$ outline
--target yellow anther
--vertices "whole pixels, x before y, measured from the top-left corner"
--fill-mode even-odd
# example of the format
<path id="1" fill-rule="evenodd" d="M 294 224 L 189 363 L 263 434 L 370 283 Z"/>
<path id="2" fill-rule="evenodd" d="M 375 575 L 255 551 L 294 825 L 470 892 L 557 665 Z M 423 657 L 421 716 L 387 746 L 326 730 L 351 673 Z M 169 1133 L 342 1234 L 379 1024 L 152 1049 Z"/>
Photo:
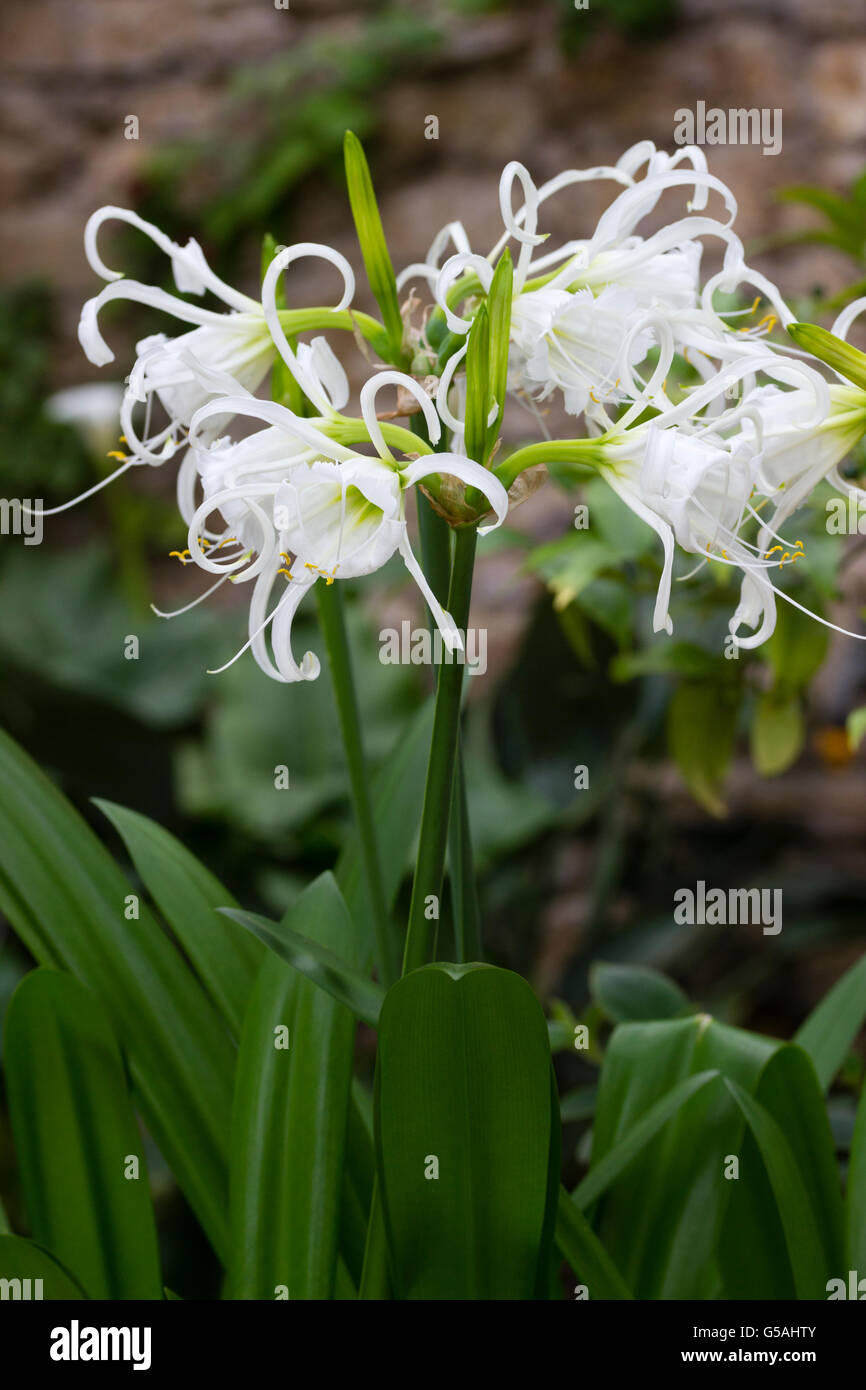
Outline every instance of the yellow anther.
<path id="1" fill-rule="evenodd" d="M 753 314 L 757 309 L 761 301 L 761 296 L 759 295 L 755 297 L 755 298 L 749 310 L 749 314 Z"/>
<path id="2" fill-rule="evenodd" d="M 791 564 L 795 563 L 798 559 L 802 557 L 803 552 L 797 552 L 793 554 L 791 560 Z"/>
<path id="3" fill-rule="evenodd" d="M 791 559 L 791 552 L 785 551 L 779 563 L 781 567 L 787 560 Z"/>
<path id="4" fill-rule="evenodd" d="M 107 457 L 125 461 L 129 456 L 123 453 L 122 451 L 112 450 L 107 453 Z"/>
<path id="5" fill-rule="evenodd" d="M 777 316 L 774 314 L 768 314 L 756 325 L 756 329 L 761 329 L 765 324 L 767 327 L 767 333 L 770 334 L 773 330 L 777 321 Z"/>
<path id="6" fill-rule="evenodd" d="M 782 545 L 776 545 L 767 551 L 766 554 L 767 558 L 774 553 L 778 551 L 782 551 L 783 549 Z"/>
<path id="7" fill-rule="evenodd" d="M 320 568 L 316 564 L 309 562 L 305 562 L 305 567 L 309 570 L 317 570 Z"/>
<path id="8" fill-rule="evenodd" d="M 601 404 L 601 403 L 595 395 L 591 388 L 589 394 L 594 403 Z"/>
<path id="9" fill-rule="evenodd" d="M 278 570 L 278 574 L 286 575 L 289 580 L 294 579 L 289 569 L 282 567 Z"/>
<path id="10" fill-rule="evenodd" d="M 169 553 L 169 558 L 178 558 L 185 563 L 185 557 L 191 556 L 189 550 L 185 550 L 181 552 L 175 550 Z"/>
<path id="11" fill-rule="evenodd" d="M 121 434 L 119 437 L 119 441 L 124 444 L 128 444 L 128 441 L 125 435 Z"/>
<path id="12" fill-rule="evenodd" d="M 721 554 L 723 558 L 727 559 L 729 558 L 726 550 L 722 548 L 721 553 Z"/>
<path id="13" fill-rule="evenodd" d="M 224 545 L 231 543 L 237 543 L 237 538 L 230 536 L 232 537 L 227 537 L 220 541 L 216 546 L 217 550 L 221 549 Z"/>

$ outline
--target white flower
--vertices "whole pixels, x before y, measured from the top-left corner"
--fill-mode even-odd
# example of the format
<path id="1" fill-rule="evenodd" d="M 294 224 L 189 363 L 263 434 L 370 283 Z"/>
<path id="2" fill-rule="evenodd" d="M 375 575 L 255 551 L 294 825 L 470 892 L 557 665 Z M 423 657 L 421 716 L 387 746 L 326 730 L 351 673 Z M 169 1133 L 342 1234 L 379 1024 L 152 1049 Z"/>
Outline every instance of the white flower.
<path id="1" fill-rule="evenodd" d="M 738 207 L 728 187 L 709 173 L 701 150 L 685 148 L 671 157 L 645 141 L 626 152 L 615 167 L 565 171 L 538 189 L 522 164 L 511 162 L 499 180 L 504 235 L 486 258 L 473 253 L 461 223 L 451 223 L 436 237 L 425 264 L 409 266 L 398 279 L 401 285 L 416 274 L 428 278 L 452 333 L 466 333 L 472 321 L 457 314 L 456 305 L 478 285 L 488 293 L 495 261 L 510 238 L 519 245 L 514 277 L 509 387 L 543 399 L 561 389 L 567 409 L 605 428 L 610 424 L 604 407 L 634 398 L 644 390 L 632 377 L 654 341 L 670 344 L 669 359 L 683 351 L 701 375 L 712 376 L 715 362 L 727 362 L 766 346 L 757 342 L 768 320 L 743 334 L 735 333 L 713 307 L 711 294 L 700 290 L 701 239 L 710 236 L 724 244 L 724 266 L 712 284 L 730 289 L 747 280 L 765 290 L 778 315 L 788 323 L 792 317 L 774 286 L 745 267 L 742 244 L 731 228 Z M 605 177 L 625 185 L 586 240 L 574 240 L 536 258 L 536 250 L 546 238 L 537 231 L 540 207 L 547 199 L 569 185 Z M 635 230 L 668 189 L 681 187 L 690 191 L 689 213 L 644 238 Z M 458 434 L 462 423 L 449 409 L 447 395 L 463 358 L 462 352 L 448 360 L 438 400 L 443 418 Z M 711 189 L 721 194 L 728 215 L 726 223 L 703 214 Z M 524 200 L 516 212 L 512 204 L 515 182 L 520 186 Z M 439 266 L 447 241 L 452 240 L 457 252 Z"/>
<path id="2" fill-rule="evenodd" d="M 107 302 L 126 298 L 158 309 L 197 327 L 174 338 L 159 333 L 141 340 L 121 411 L 123 435 L 135 462 L 158 464 L 173 456 L 179 446 L 178 434 L 188 427 L 197 409 L 216 394 L 255 393 L 273 364 L 277 350 L 268 321 L 278 321 L 275 301 L 271 304 L 278 275 L 299 257 L 314 256 L 334 264 L 343 278 L 343 293 L 336 309 L 345 309 L 354 295 L 354 276 L 348 261 L 332 248 L 316 243 L 302 243 L 282 250 L 273 260 L 265 279 L 262 303 L 236 291 L 213 272 L 195 240 L 182 247 L 127 209 L 105 206 L 89 218 L 85 233 L 85 251 L 93 269 L 111 283 L 83 306 L 78 337 L 90 361 L 100 366 L 112 361 L 114 355 L 99 330 L 98 315 Z M 178 291 L 200 295 L 209 290 L 227 309 L 219 313 L 186 301 L 159 288 L 126 278 L 106 266 L 97 252 L 97 236 L 102 223 L 115 218 L 139 228 L 170 257 Z M 168 425 L 149 435 L 150 402 L 156 394 L 170 419 Z M 134 409 L 140 402 L 146 405 L 144 432 L 140 438 L 134 423 Z M 286 344 L 288 364 L 293 371 L 298 363 Z"/>
<path id="3" fill-rule="evenodd" d="M 424 413 L 431 440 L 436 444 L 442 429 L 431 401 L 412 378 L 387 370 L 368 381 L 360 394 L 362 418 L 378 456 L 362 455 L 326 435 L 327 421 L 313 423 L 276 404 L 242 397 L 219 398 L 203 406 L 192 420 L 190 436 L 206 496 L 189 518 L 188 557 L 203 569 L 238 582 L 254 581 L 250 607 L 248 641 L 233 660 L 249 647 L 260 667 L 273 678 L 285 682 L 316 679 L 320 661 L 309 651 L 298 664 L 291 647 L 292 620 L 305 594 L 321 577 L 326 583 L 373 573 L 398 552 L 422 592 L 450 651 L 462 649 L 462 638 L 449 614 L 439 605 L 411 549 L 405 514 L 405 492 L 425 477 L 446 473 L 479 490 L 489 499 L 499 525 L 507 513 L 508 499 L 501 482 L 478 464 L 452 454 L 432 452 L 407 463 L 395 460 L 385 440 L 374 409 L 379 389 L 390 384 L 412 393 Z M 237 414 L 261 421 L 268 427 L 238 444 L 199 445 L 216 416 Z M 226 524 L 221 532 L 208 529 L 208 522 L 218 512 Z M 283 591 L 271 607 L 271 595 L 278 584 Z M 270 627 L 271 651 L 265 637 Z"/>
<path id="4" fill-rule="evenodd" d="M 802 607 L 768 578 L 768 571 L 798 562 L 805 551 L 801 541 L 787 542 L 778 529 L 824 476 L 834 476 L 839 462 L 866 429 L 866 396 L 852 388 L 832 387 L 808 367 L 769 355 L 724 367 L 713 382 L 700 386 L 683 405 L 662 410 L 651 422 L 629 428 L 622 422 L 596 440 L 586 440 L 581 452 L 601 466 L 602 476 L 632 511 L 654 529 L 663 543 L 664 563 L 654 611 L 653 630 L 672 631 L 669 607 L 676 545 L 695 556 L 739 568 L 743 575 L 741 599 L 728 627 L 735 644 L 746 649 L 762 644 L 775 629 L 776 597 Z M 787 392 L 775 386 L 753 388 L 740 403 L 714 418 L 700 413 L 736 379 L 759 370 L 770 372 L 796 385 Z M 777 510 L 768 518 L 762 515 L 762 507 L 775 500 Z M 750 636 L 739 635 L 743 625 L 755 629 Z M 745 531 L 757 532 L 756 540 L 748 540 Z"/>

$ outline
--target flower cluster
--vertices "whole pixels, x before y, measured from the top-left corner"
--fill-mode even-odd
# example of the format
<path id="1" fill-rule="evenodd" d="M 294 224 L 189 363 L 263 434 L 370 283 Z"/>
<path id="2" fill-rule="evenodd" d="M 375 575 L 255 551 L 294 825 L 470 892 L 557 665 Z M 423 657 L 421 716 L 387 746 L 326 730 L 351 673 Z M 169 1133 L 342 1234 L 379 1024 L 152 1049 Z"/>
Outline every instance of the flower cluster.
<path id="1" fill-rule="evenodd" d="M 310 651 L 297 662 L 291 644 L 293 614 L 312 585 L 370 574 L 398 552 L 421 589 L 449 650 L 460 648 L 462 635 L 431 589 L 409 543 L 405 494 L 422 480 L 454 525 L 475 525 L 487 507 L 499 526 L 521 468 L 550 457 L 595 465 L 624 503 L 659 534 L 665 555 L 653 626 L 671 632 L 669 602 L 676 549 L 741 570 L 742 588 L 729 630 L 736 646 L 755 647 L 773 632 L 777 595 L 794 602 L 771 581 L 771 571 L 801 558 L 802 543 L 785 541 L 781 528 L 825 477 L 846 490 L 838 465 L 866 431 L 866 390 L 838 376 L 833 384 L 811 354 L 770 337 L 776 322 L 787 328 L 794 318 L 775 285 L 747 265 L 735 227 L 737 202 L 694 146 L 669 155 L 642 141 L 612 166 L 567 171 L 538 187 L 524 166 L 510 162 L 500 180 L 501 238 L 485 255 L 473 250 L 462 223 L 452 220 L 436 236 L 426 258 L 391 277 L 394 296 L 404 291 L 402 344 L 388 360 L 386 328 L 354 310 L 355 276 L 345 256 L 322 244 L 300 243 L 275 253 L 255 301 L 217 277 L 196 242 L 179 245 L 129 211 L 106 207 L 90 218 L 84 238 L 88 260 L 107 285 L 82 311 L 79 336 L 89 360 L 101 366 L 114 358 L 98 326 L 101 308 L 120 297 L 154 307 L 190 326 L 175 337 L 162 333 L 140 340 L 120 411 L 124 444 L 116 474 L 139 464 L 162 465 L 182 451 L 176 492 L 188 539 L 178 557 L 217 578 L 196 603 L 226 581 L 251 583 L 247 647 L 266 674 L 282 682 L 316 678 L 320 663 Z M 473 459 L 468 445 L 472 331 L 500 266 L 513 250 L 503 390 L 526 406 L 544 436 L 546 404 L 554 398 L 577 420 L 573 439 L 538 443 L 492 467 L 493 450 Z M 124 277 L 105 266 L 96 243 L 101 224 L 112 217 L 134 225 L 170 257 L 177 295 Z M 539 225 L 545 203 L 564 188 L 592 181 L 609 181 L 617 191 L 591 236 L 548 249 Z M 313 257 L 329 262 L 342 280 L 340 298 L 331 308 L 295 311 L 281 307 L 281 276 L 294 262 Z M 323 333 L 348 329 L 381 357 L 360 393 L 360 417 L 345 414 L 351 393 L 345 371 Z M 292 389 L 270 401 L 256 395 L 276 366 Z M 702 282 L 701 263 L 706 241 L 721 248 L 721 268 Z M 419 281 L 435 300 L 419 329 L 412 324 Z M 843 340 L 866 299 L 844 310 L 833 330 Z M 758 294 L 751 309 L 719 309 L 734 298 L 745 285 Z M 397 388 L 397 408 L 378 414 L 377 397 L 383 388 Z M 660 219 L 661 200 L 683 201 L 672 221 Z M 389 422 L 399 415 L 421 422 L 415 433 Z M 489 424 L 500 421 L 504 401 L 493 398 Z M 199 301 L 207 291 L 223 308 L 204 308 Z M 465 503 L 448 514 L 455 487 Z"/>

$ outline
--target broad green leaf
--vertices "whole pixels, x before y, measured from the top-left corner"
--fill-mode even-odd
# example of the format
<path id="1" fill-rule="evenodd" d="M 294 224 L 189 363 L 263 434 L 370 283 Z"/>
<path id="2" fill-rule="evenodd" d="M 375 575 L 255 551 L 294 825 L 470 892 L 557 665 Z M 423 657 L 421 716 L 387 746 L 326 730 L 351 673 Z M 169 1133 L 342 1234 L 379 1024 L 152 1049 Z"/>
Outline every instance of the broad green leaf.
<path id="1" fill-rule="evenodd" d="M 845 1059 L 866 1018 L 866 953 L 842 977 L 823 998 L 798 1031 L 793 1040 L 807 1052 L 813 1063 L 823 1090 L 827 1090 Z"/>
<path id="2" fill-rule="evenodd" d="M 725 1085 L 742 1111 L 759 1148 L 769 1179 L 783 1229 L 794 1276 L 797 1299 L 822 1299 L 825 1295 L 827 1274 L 821 1242 L 814 1214 L 794 1156 L 782 1130 L 770 1113 L 734 1080 L 725 1077 Z M 743 1240 L 749 1240 L 749 1232 L 743 1232 Z"/>
<path id="3" fill-rule="evenodd" d="M 86 1296 L 74 1279 L 50 1254 L 28 1239 L 12 1235 L 1 1235 L 0 1240 L 0 1286 L 3 1290 L 2 1298 L 12 1300 L 36 1297 L 36 1291 L 40 1286 L 34 1281 L 41 1281 L 40 1297 L 46 1301 L 83 1300 Z"/>
<path id="4" fill-rule="evenodd" d="M 372 799 L 381 859 L 383 883 L 387 904 L 392 908 L 405 872 L 407 861 L 420 821 L 425 777 L 433 722 L 434 703 L 432 695 L 416 713 L 402 732 L 373 781 Z M 358 958 L 362 960 L 371 956 L 374 932 L 367 895 L 365 891 L 358 835 L 355 830 L 346 842 L 335 869 L 336 878 L 359 932 Z"/>
<path id="5" fill-rule="evenodd" d="M 318 941 L 302 935 L 290 927 L 291 915 L 279 923 L 249 912 L 227 908 L 227 915 L 248 929 L 275 954 L 313 982 L 316 986 L 344 1005 L 360 1019 L 375 1028 L 385 994 L 382 987 L 346 963 L 343 958 Z M 315 883 L 329 882 L 331 892 L 340 894 L 332 875 L 325 873 Z"/>
<path id="6" fill-rule="evenodd" d="M 245 1009 L 263 954 L 262 948 L 250 935 L 217 911 L 221 907 L 235 905 L 233 897 L 210 872 L 174 837 L 153 821 L 134 811 L 106 801 L 95 801 L 121 836 L 142 881 L 174 933 L 235 1037 L 240 1036 Z"/>
<path id="7" fill-rule="evenodd" d="M 834 369 L 860 389 L 866 390 L 866 354 L 836 336 L 820 326 L 806 323 L 788 324 L 788 332 L 797 344 Z"/>
<path id="8" fill-rule="evenodd" d="M 866 1277 L 866 1087 L 863 1087 L 858 1107 L 855 1128 L 850 1153 L 845 1200 L 845 1210 L 847 1269 L 857 1270 L 862 1277 Z"/>
<path id="9" fill-rule="evenodd" d="M 805 739 L 805 721 L 799 696 L 780 699 L 773 691 L 762 693 L 758 700 L 750 729 L 751 754 L 755 768 L 761 776 L 768 777 L 778 775 L 788 769 L 796 760 L 802 750 Z"/>
<path id="10" fill-rule="evenodd" d="M 44 968 L 31 972 L 16 989 L 7 1011 L 4 1033 L 5 1075 L 11 1121 L 26 1211 L 33 1239 L 72 1272 L 89 1297 L 96 1299 L 162 1299 L 162 1283 L 153 1209 L 141 1141 L 129 1098 L 122 1060 L 107 1017 L 97 998 L 74 977 Z"/>
<path id="11" fill-rule="evenodd" d="M 715 1251 L 730 1187 L 724 1176 L 726 1156 L 739 1151 L 744 1120 L 723 1087 L 709 1084 L 697 1087 L 598 1200 L 592 1225 L 636 1298 L 709 1298 L 717 1281 Z M 675 1088 L 703 1072 L 718 1071 L 753 1091 L 763 1066 L 778 1044 L 717 1022 L 703 1014 L 683 1019 L 622 1024 L 614 1030 L 605 1052 L 595 1119 L 592 1155 L 588 1178 Z"/>
<path id="12" fill-rule="evenodd" d="M 382 225 L 368 164 L 361 143 L 352 131 L 346 131 L 344 143 L 345 168 L 350 202 L 358 239 L 370 286 L 381 311 L 388 336 L 394 362 L 401 366 L 403 357 L 403 324 L 400 312 L 395 276 Z"/>
<path id="13" fill-rule="evenodd" d="M 550 1162 L 559 1162 L 558 1109 L 552 1104 L 551 1061 L 544 1015 L 529 986 L 516 974 L 489 966 L 436 964 L 411 972 L 390 989 L 381 1014 L 375 1102 L 377 1159 L 393 1273 L 400 1298 L 457 1300 L 533 1298 L 547 1272 L 558 1183 Z"/>
<path id="14" fill-rule="evenodd" d="M 560 1251 L 585 1288 L 591 1300 L 630 1300 L 632 1295 L 618 1270 L 584 1216 L 565 1190 L 561 1188 L 558 1201 L 556 1231 L 556 1242 Z"/>
<path id="15" fill-rule="evenodd" d="M 278 1287 L 285 1286 L 291 1299 L 329 1299 L 334 1295 L 343 1164 L 356 1025 L 351 1012 L 274 954 L 266 955 L 248 1009 L 239 1056 L 232 1124 L 231 1167 L 232 1291 L 237 1299 L 274 1299 Z M 353 925 L 332 876 L 323 875 L 307 888 L 285 917 L 297 932 L 342 954 L 353 950 Z"/>
<path id="16" fill-rule="evenodd" d="M 676 1017 L 695 1010 L 686 996 L 674 982 L 660 972 L 648 967 L 597 962 L 590 967 L 589 985 L 592 997 L 609 1019 L 616 1023 L 644 1021 Z"/>
<path id="17" fill-rule="evenodd" d="M 724 815 L 725 809 L 721 794 L 722 784 L 733 752 L 738 718 L 739 695 L 735 688 L 717 681 L 698 682 L 684 681 L 676 688 L 668 709 L 668 736 L 670 751 L 685 782 L 696 799 L 713 815 Z"/>
<path id="18" fill-rule="evenodd" d="M 785 1044 L 770 1057 L 761 1074 L 754 1098 L 781 1129 L 789 1146 L 808 1199 L 822 1247 L 822 1280 L 843 1271 L 843 1210 L 839 1175 L 826 1107 L 812 1063 L 800 1047 Z M 738 1155 L 739 1175 L 731 1184 L 731 1193 L 719 1246 L 719 1256 L 724 1282 L 732 1297 L 761 1300 L 796 1296 L 796 1285 L 782 1219 L 756 1137 L 747 1133 Z"/>
<path id="19" fill-rule="evenodd" d="M 0 733 L 0 905 L 23 942 L 40 963 L 66 968 L 93 991 L 107 1011 L 129 1063 L 135 1099 L 154 1138 L 218 1253 L 227 1249 L 227 1147 L 235 1050 L 218 1014 L 154 917 L 142 905 L 138 920 L 128 920 L 124 915 L 131 888 L 104 848 L 49 780 L 6 734 Z"/>

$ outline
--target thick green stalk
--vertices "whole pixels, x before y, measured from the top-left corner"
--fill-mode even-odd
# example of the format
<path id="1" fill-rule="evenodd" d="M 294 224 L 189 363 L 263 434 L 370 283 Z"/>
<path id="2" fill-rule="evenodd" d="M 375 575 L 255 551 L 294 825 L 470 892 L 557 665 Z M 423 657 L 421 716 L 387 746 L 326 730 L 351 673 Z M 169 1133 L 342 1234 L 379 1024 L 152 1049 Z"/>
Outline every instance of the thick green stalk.
<path id="1" fill-rule="evenodd" d="M 448 861 L 454 922 L 456 956 L 458 963 L 481 959 L 480 919 L 462 751 L 462 743 L 458 742 L 453 801 L 448 834 Z M 418 515 L 423 564 L 428 581 L 440 602 L 447 603 L 451 566 L 450 543 L 452 530 L 434 510 L 423 494 L 418 493 Z"/>
<path id="2" fill-rule="evenodd" d="M 444 872 L 459 734 L 463 668 L 463 661 L 451 660 L 442 665 L 439 674 L 420 835 L 403 963 L 404 973 L 428 963 L 434 956 L 436 931 Z M 463 528 L 456 531 L 453 563 L 449 595 L 449 609 L 458 628 L 465 632 L 468 622 L 476 541 L 475 528 Z"/>
<path id="3" fill-rule="evenodd" d="M 386 988 L 395 979 L 396 951 L 391 935 L 367 772 L 363 750 L 362 735 L 339 585 L 316 584 L 321 627 L 325 640 L 349 773 L 353 807 L 359 834 L 366 892 L 375 929 L 375 954 L 379 978 Z"/>

